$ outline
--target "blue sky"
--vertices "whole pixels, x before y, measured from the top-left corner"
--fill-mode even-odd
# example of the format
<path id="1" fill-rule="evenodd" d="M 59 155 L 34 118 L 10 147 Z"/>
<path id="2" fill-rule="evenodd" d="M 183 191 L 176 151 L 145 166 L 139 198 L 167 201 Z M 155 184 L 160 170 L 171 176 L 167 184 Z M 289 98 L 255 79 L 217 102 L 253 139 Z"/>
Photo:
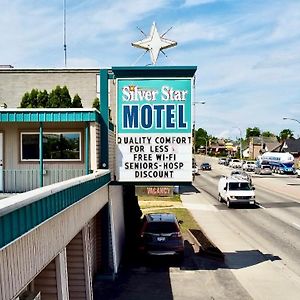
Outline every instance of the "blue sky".
<path id="1" fill-rule="evenodd" d="M 196 104 L 196 128 L 202 127 L 215 136 L 235 138 L 239 136 L 239 127 L 243 135 L 247 127 L 257 126 L 263 131 L 268 130 L 276 134 L 286 128 L 293 130 L 296 137 L 300 136 L 300 124 L 294 121 L 283 121 L 283 116 L 300 120 L 300 0 L 117 0 L 113 1 L 103 0 L 67 0 L 67 41 L 68 67 L 103 67 L 139 65 L 143 66 L 150 63 L 149 53 L 136 62 L 143 52 L 131 46 L 131 42 L 144 38 L 137 26 L 148 35 L 152 22 L 156 22 L 159 33 L 163 33 L 172 27 L 165 37 L 178 42 L 178 47 L 166 50 L 167 57 L 160 55 L 156 65 L 197 65 L 197 69 L 195 101 L 205 101 L 206 105 Z M 18 68 L 59 68 L 64 66 L 63 39 L 63 0 L 50 1 L 42 0 L 0 0 L 1 7 L 0 30 L 1 43 L 0 52 L 0 64 L 11 64 Z"/>

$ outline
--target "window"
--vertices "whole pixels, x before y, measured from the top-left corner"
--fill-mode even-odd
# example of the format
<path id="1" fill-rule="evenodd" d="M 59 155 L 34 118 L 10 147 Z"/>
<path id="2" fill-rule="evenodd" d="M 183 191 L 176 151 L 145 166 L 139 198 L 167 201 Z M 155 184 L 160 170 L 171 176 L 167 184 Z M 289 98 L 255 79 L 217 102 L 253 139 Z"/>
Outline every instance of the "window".
<path id="1" fill-rule="evenodd" d="M 166 222 L 151 222 L 147 224 L 145 231 L 146 232 L 157 234 L 162 233 L 171 233 L 179 231 L 178 227 L 177 227 L 176 223 Z"/>
<path id="2" fill-rule="evenodd" d="M 47 132 L 43 134 L 43 160 L 64 161 L 81 161 L 81 132 L 65 132 L 49 133 Z M 39 160 L 39 133 L 29 133 L 21 133 L 21 161 L 35 160 Z"/>
<path id="3" fill-rule="evenodd" d="M 251 188 L 249 184 L 250 183 L 242 182 L 232 182 L 234 183 L 229 183 L 229 188 L 230 192 L 232 190 L 251 190 Z"/>

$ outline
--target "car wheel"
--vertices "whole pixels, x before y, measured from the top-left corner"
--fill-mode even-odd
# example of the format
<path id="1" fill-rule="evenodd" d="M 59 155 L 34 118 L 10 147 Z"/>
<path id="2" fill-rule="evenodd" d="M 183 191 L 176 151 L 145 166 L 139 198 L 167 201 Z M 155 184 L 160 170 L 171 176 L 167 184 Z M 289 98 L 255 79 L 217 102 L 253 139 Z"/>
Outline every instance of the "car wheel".
<path id="1" fill-rule="evenodd" d="M 177 259 L 180 264 L 184 259 L 184 252 L 180 252 L 177 256 Z"/>
<path id="2" fill-rule="evenodd" d="M 222 198 L 220 194 L 218 194 L 218 200 L 221 204 L 222 202 Z"/>

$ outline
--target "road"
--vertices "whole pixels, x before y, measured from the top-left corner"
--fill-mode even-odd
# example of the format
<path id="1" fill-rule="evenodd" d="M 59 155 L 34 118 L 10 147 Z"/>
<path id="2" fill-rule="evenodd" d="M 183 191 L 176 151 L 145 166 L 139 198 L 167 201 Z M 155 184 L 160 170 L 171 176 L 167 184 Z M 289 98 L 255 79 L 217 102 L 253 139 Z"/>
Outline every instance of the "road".
<path id="1" fill-rule="evenodd" d="M 138 259 L 135 254 L 121 266 L 120 271 L 115 281 L 108 281 L 104 279 L 99 279 L 94 283 L 95 299 L 132 300 L 146 300 L 151 299 L 174 300 L 241 299 L 270 299 L 274 300 L 279 299 L 299 300 L 300 289 L 300 179 L 283 176 L 254 177 L 253 181 L 256 188 L 256 199 L 259 205 L 255 207 L 238 207 L 230 209 L 217 201 L 217 184 L 221 175 L 227 175 L 231 172 L 230 168 L 218 165 L 216 159 L 211 158 L 212 171 L 201 172 L 195 179 L 193 189 L 182 190 L 181 198 L 184 206 L 189 209 L 205 233 L 222 251 L 225 255 L 225 262 L 201 255 L 191 240 L 187 239 L 185 243 L 185 257 L 182 263 L 162 258 L 147 261 Z M 198 162 L 203 161 L 203 157 L 198 156 Z"/>
<path id="2" fill-rule="evenodd" d="M 220 204 L 217 200 L 217 182 L 221 175 L 228 175 L 232 169 L 218 165 L 213 157 L 210 161 L 213 169 L 211 172 L 203 172 L 195 178 L 194 185 L 203 195 L 183 195 L 182 199 L 185 206 L 190 209 L 200 226 L 213 241 L 225 254 L 225 263 L 253 299 L 299 299 L 300 291 L 300 179 L 288 176 L 282 176 L 254 177 L 253 181 L 256 188 L 256 200 L 258 204 L 257 208 L 245 207 L 237 207 L 229 210 L 224 204 Z M 203 162 L 203 156 L 198 160 Z"/>

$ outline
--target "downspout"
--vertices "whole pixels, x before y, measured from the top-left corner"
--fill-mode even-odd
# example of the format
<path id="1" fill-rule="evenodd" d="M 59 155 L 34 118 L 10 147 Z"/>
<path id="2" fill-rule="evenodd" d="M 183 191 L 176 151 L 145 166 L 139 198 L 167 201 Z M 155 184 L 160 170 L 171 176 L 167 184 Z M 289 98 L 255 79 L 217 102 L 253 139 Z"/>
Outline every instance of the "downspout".
<path id="1" fill-rule="evenodd" d="M 89 160 L 90 160 L 89 156 L 90 146 L 89 148 L 90 143 L 89 132 L 89 122 L 85 122 L 85 163 L 86 175 L 90 174 L 89 173 Z"/>
<path id="2" fill-rule="evenodd" d="M 40 187 L 43 187 L 43 171 L 44 173 L 43 166 L 43 124 L 44 123 L 40 122 L 39 139 L 39 153 L 40 169 Z"/>

